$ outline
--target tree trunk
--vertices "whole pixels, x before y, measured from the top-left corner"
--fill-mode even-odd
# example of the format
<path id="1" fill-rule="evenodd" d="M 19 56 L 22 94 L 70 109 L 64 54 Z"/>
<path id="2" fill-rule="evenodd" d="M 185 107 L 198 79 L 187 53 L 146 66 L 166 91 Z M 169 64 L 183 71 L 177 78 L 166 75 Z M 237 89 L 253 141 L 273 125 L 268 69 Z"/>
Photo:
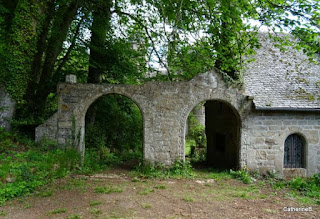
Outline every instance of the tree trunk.
<path id="1" fill-rule="evenodd" d="M 97 4 L 97 7 L 95 11 L 93 11 L 93 22 L 91 28 L 92 34 L 91 36 L 90 49 L 89 70 L 87 83 L 101 83 L 102 79 L 101 77 L 104 70 L 104 66 L 106 61 L 105 50 L 106 36 L 111 27 L 111 13 L 112 1 L 108 1 L 105 3 Z M 93 106 L 89 108 L 86 117 L 86 122 L 91 125 L 94 124 L 97 110 L 97 106 L 93 104 Z"/>
<path id="2" fill-rule="evenodd" d="M 70 4 L 63 7 L 59 8 L 53 21 L 50 38 L 48 40 L 48 44 L 45 53 L 45 59 L 43 64 L 37 91 L 36 90 L 34 98 L 37 102 L 36 112 L 40 114 L 44 111 L 47 96 L 49 95 L 51 91 L 50 87 L 51 87 L 50 83 L 52 78 L 56 61 L 58 56 L 62 50 L 63 43 L 66 38 L 69 28 L 76 14 L 79 7 L 79 0 L 73 0 Z"/>
<path id="3" fill-rule="evenodd" d="M 97 8 L 93 12 L 93 21 L 91 29 L 92 33 L 91 37 L 90 48 L 89 70 L 88 75 L 88 83 L 101 83 L 101 75 L 104 69 L 103 67 L 106 61 L 105 58 L 105 50 L 106 36 L 111 27 L 111 12 L 112 2 L 107 0 L 107 3 L 98 4 Z"/>
<path id="4" fill-rule="evenodd" d="M 51 25 L 52 20 L 55 12 L 55 5 L 54 1 L 50 1 L 45 7 L 43 11 L 43 13 L 47 15 L 46 16 L 42 25 L 42 29 L 39 36 L 37 43 L 37 51 L 33 58 L 33 61 L 31 67 L 30 77 L 28 82 L 28 86 L 26 91 L 25 100 L 27 101 L 29 108 L 30 108 L 34 109 L 36 104 L 37 104 L 37 100 L 35 97 L 36 88 L 39 81 L 42 64 L 42 61 L 44 53 L 47 47 L 47 40 Z"/>

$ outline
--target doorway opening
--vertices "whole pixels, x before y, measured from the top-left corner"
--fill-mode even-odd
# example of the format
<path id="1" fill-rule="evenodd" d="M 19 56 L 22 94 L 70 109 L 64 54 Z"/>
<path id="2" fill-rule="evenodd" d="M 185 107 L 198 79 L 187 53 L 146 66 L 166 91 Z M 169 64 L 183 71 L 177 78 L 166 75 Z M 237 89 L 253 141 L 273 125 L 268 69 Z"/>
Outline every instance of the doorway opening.
<path id="1" fill-rule="evenodd" d="M 219 100 L 209 100 L 199 104 L 191 111 L 188 117 L 186 129 L 186 144 L 185 153 L 186 159 L 191 161 L 195 166 L 202 165 L 218 169 L 239 169 L 240 137 L 240 117 L 234 108 L 229 104 Z"/>

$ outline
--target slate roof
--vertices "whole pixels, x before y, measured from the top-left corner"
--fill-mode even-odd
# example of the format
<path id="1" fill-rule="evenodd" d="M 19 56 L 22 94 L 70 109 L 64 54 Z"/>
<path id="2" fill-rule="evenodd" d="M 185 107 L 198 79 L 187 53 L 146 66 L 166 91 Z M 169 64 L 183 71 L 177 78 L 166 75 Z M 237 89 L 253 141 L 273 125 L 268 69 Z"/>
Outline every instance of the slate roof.
<path id="1" fill-rule="evenodd" d="M 270 109 L 289 110 L 320 110 L 320 65 L 317 65 L 308 61 L 308 57 L 300 51 L 290 48 L 285 51 L 280 51 L 280 49 L 275 47 L 273 41 L 265 34 L 260 34 L 262 47 L 257 50 L 257 52 L 254 56 L 256 61 L 247 64 L 247 67 L 244 73 L 244 81 L 246 94 L 254 97 L 254 103 L 257 110 L 262 109 L 266 110 Z"/>

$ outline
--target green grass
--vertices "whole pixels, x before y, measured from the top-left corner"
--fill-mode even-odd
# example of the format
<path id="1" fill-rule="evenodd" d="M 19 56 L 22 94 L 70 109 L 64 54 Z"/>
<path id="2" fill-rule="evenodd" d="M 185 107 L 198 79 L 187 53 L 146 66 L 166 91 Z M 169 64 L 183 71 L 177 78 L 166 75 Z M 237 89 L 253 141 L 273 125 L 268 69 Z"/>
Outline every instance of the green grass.
<path id="1" fill-rule="evenodd" d="M 105 194 L 116 193 L 120 193 L 124 191 L 122 188 L 114 186 L 107 185 L 105 186 L 97 186 L 95 189 L 95 193 Z"/>
<path id="2" fill-rule="evenodd" d="M 135 172 L 133 174 L 140 176 L 138 177 L 151 178 L 157 178 L 161 179 L 176 178 L 180 179 L 181 178 L 194 178 L 195 176 L 194 170 L 189 162 L 180 161 L 176 161 L 172 166 L 168 167 L 166 167 L 160 164 L 157 165 L 145 164 L 140 163 L 136 168 Z"/>
<path id="3" fill-rule="evenodd" d="M 195 200 L 195 198 L 191 196 L 186 196 L 181 199 L 187 202 L 194 202 Z"/>
<path id="4" fill-rule="evenodd" d="M 0 216 L 7 216 L 7 213 L 3 211 L 0 211 Z"/>
<path id="5" fill-rule="evenodd" d="M 157 185 L 153 188 L 158 189 L 163 189 L 163 190 L 168 188 L 164 185 Z"/>
<path id="6" fill-rule="evenodd" d="M 73 215 L 66 216 L 68 217 L 65 219 L 81 219 L 82 217 L 81 216 L 77 214 L 73 214 Z"/>
<path id="7" fill-rule="evenodd" d="M 44 191 L 40 192 L 40 196 L 43 197 L 51 197 L 53 195 L 53 191 L 51 190 L 47 190 L 49 191 Z"/>
<path id="8" fill-rule="evenodd" d="M 67 212 L 67 209 L 65 208 L 57 208 L 59 209 L 55 209 L 53 210 L 48 212 L 48 215 L 53 214 L 58 214 Z"/>
<path id="9" fill-rule="evenodd" d="M 214 179 L 216 181 L 226 180 L 230 180 L 232 177 L 229 171 L 216 169 L 208 168 L 207 169 L 199 170 L 198 170 L 194 173 L 198 176 L 197 177 L 205 179 Z"/>
<path id="10" fill-rule="evenodd" d="M 91 208 L 89 211 L 90 214 L 97 216 L 103 213 L 102 212 L 100 209 L 95 208 Z"/>
<path id="11" fill-rule="evenodd" d="M 152 206 L 150 203 L 143 203 L 142 202 L 141 207 L 145 209 L 149 209 L 153 207 Z"/>
<path id="12" fill-rule="evenodd" d="M 141 195 L 146 195 L 151 194 L 149 193 L 156 191 L 154 189 L 150 188 L 146 188 L 142 190 L 137 193 Z"/>
<path id="13" fill-rule="evenodd" d="M 100 205 L 104 202 L 100 201 L 91 201 L 90 204 L 90 206 L 95 206 Z"/>

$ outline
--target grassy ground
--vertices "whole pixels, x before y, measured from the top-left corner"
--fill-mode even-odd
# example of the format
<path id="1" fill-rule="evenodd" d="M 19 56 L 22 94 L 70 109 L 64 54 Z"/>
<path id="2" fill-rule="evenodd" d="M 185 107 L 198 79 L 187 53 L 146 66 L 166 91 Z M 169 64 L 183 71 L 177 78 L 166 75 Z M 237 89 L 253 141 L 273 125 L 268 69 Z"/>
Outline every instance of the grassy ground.
<path id="1" fill-rule="evenodd" d="M 79 156 L 72 150 L 58 150 L 53 148 L 50 142 L 45 145 L 37 145 L 30 141 L 22 142 L 15 137 L 0 130 L 0 218 L 144 218 L 244 218 L 248 217 L 259 218 L 281 218 L 285 217 L 300 218 L 317 218 L 320 212 L 320 174 L 310 178 L 297 178 L 289 180 L 279 179 L 276 175 L 271 173 L 263 178 L 257 173 L 249 174 L 247 170 L 221 172 L 207 168 L 194 170 L 189 163 L 178 162 L 169 169 L 145 165 L 139 165 L 132 168 L 137 163 L 136 157 L 141 155 L 134 153 L 126 153 L 122 156 L 99 150 L 87 151 L 84 165 L 79 165 Z M 312 207 L 313 212 L 289 212 L 283 211 L 283 207 Z"/>
<path id="2" fill-rule="evenodd" d="M 278 189 L 273 188 L 271 184 L 265 181 L 257 181 L 246 185 L 242 181 L 234 179 L 228 172 L 195 171 L 196 176 L 189 178 L 172 178 L 164 179 L 139 177 L 136 171 L 132 171 L 116 168 L 112 168 L 107 171 L 89 176 L 81 175 L 72 175 L 55 181 L 27 196 L 21 197 L 10 201 L 0 208 L 0 217 L 7 218 L 132 218 L 248 218 L 282 218 L 286 217 L 301 218 L 317 218 L 320 212 L 319 205 L 311 201 L 306 202 L 292 195 L 291 190 L 286 188 Z M 312 207 L 312 212 L 284 212 L 283 207 Z"/>

